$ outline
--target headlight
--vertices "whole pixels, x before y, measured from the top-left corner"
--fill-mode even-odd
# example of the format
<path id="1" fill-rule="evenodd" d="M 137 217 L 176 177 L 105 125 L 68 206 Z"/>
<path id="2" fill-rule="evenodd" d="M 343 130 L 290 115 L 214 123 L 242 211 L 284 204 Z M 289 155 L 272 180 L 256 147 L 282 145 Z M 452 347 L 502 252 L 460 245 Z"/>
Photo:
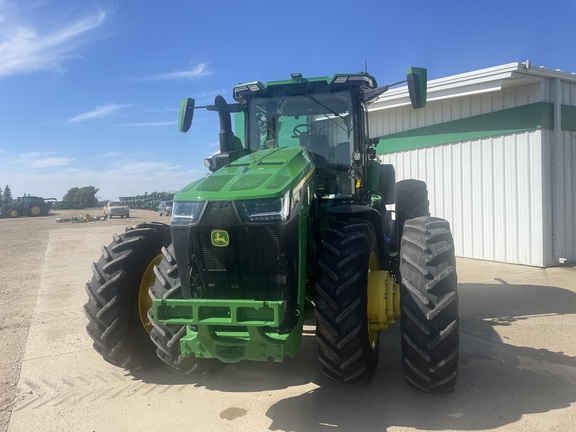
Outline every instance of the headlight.
<path id="1" fill-rule="evenodd" d="M 172 213 L 171 224 L 176 225 L 193 225 L 198 222 L 199 217 L 201 213 L 205 203 L 204 201 L 174 201 L 172 209 Z"/>
<path id="2" fill-rule="evenodd" d="M 283 198 L 251 200 L 243 200 L 237 201 L 238 209 L 243 220 L 249 222 L 283 222 L 289 219 L 290 211 L 290 192 L 287 192 Z"/>

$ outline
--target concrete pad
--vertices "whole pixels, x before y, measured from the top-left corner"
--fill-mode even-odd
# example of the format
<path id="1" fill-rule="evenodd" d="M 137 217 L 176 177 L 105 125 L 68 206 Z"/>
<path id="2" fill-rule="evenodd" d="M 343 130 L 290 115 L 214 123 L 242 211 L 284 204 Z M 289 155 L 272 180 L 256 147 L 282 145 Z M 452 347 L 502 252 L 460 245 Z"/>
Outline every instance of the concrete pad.
<path id="1" fill-rule="evenodd" d="M 422 394 L 407 387 L 402 377 L 399 331 L 397 327 L 382 336 L 380 362 L 373 381 L 365 386 L 346 386 L 328 381 L 319 373 L 313 327 L 307 327 L 298 356 L 281 364 L 245 362 L 227 366 L 217 373 L 193 382 L 190 377 L 178 375 L 158 366 L 132 375 L 105 362 L 93 349 L 84 328 L 86 321 L 82 307 L 87 298 L 83 287 L 91 276 L 90 263 L 99 259 L 101 245 L 109 243 L 118 227 L 87 227 L 81 231 L 51 230 L 43 269 L 40 289 L 25 352 L 17 398 L 8 431 L 139 431 L 143 430 L 204 431 L 257 431 L 262 430 L 305 431 L 352 430 L 356 431 L 465 430 L 539 431 L 572 432 L 576 427 L 576 269 L 539 269 L 469 260 L 458 260 L 461 320 L 461 368 L 459 382 L 455 393 L 443 395 Z"/>

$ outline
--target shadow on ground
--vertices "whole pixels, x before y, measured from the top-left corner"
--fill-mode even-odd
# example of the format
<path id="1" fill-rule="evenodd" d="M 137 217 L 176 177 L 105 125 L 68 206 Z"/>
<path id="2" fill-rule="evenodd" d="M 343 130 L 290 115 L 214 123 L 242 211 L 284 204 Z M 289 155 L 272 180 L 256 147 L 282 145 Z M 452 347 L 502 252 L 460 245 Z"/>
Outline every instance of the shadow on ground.
<path id="1" fill-rule="evenodd" d="M 459 383 L 453 394 L 423 394 L 408 387 L 402 376 L 399 327 L 382 336 L 380 362 L 373 380 L 369 385 L 347 386 L 329 381 L 320 375 L 313 332 L 306 333 L 298 357 L 279 364 L 245 362 L 226 366 L 218 373 L 195 378 L 176 375 L 157 366 L 132 375 L 137 379 L 158 384 L 190 384 L 224 392 L 254 392 L 292 387 L 313 383 L 317 388 L 294 397 L 284 399 L 271 406 L 265 414 L 272 420 L 271 430 L 299 431 L 311 432 L 332 430 L 383 431 L 392 426 L 431 430 L 473 430 L 492 429 L 518 421 L 523 415 L 567 408 L 576 401 L 576 359 L 561 352 L 510 345 L 501 339 L 496 330 L 499 326 L 510 326 L 535 316 L 552 316 L 567 315 L 566 319 L 573 325 L 576 321 L 576 293 L 556 287 L 501 284 L 460 284 L 461 354 Z M 516 329 L 525 336 L 531 327 Z"/>

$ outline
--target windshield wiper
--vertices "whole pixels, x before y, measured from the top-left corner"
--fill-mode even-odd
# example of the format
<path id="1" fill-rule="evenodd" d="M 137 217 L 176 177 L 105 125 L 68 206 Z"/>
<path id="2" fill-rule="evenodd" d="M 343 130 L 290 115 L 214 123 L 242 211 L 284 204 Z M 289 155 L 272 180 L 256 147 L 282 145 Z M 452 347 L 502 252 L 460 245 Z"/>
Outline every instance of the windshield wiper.
<path id="1" fill-rule="evenodd" d="M 303 94 L 303 97 L 304 96 L 316 103 L 325 109 L 329 111 L 335 116 L 341 119 L 342 119 L 346 126 L 347 127 L 349 127 L 349 120 L 343 117 L 338 113 L 329 107 L 319 101 L 314 97 L 309 94 Z M 349 134 L 349 131 L 337 122 L 332 118 L 325 114 L 323 114 L 326 118 L 334 122 L 334 123 L 348 134 Z"/>

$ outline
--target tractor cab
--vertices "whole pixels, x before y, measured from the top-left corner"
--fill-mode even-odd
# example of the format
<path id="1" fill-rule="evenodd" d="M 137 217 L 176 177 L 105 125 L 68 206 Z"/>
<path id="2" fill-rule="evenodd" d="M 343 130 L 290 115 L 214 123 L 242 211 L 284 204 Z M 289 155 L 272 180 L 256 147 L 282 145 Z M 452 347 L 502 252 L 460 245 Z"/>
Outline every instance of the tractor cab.
<path id="1" fill-rule="evenodd" d="M 212 171 L 216 171 L 234 161 L 256 152 L 292 148 L 306 148 L 316 167 L 318 182 L 317 196 L 321 198 L 338 199 L 364 199 L 367 192 L 369 161 L 375 158 L 374 142 L 369 140 L 367 113 L 367 104 L 386 91 L 391 85 L 378 87 L 375 78 L 366 73 L 350 74 L 338 74 L 331 77 L 304 78 L 301 73 L 292 73 L 290 80 L 239 84 L 233 89 L 233 96 L 237 103 L 228 105 L 221 96 L 216 98 L 214 105 L 199 108 L 218 111 L 221 125 L 220 138 L 220 152 L 205 160 L 205 165 Z M 425 105 L 426 74 L 424 69 L 410 67 L 406 80 L 392 85 L 408 82 L 413 106 L 417 108 Z M 184 132 L 190 128 L 195 107 L 193 99 L 185 99 L 181 105 L 179 129 Z M 235 113 L 235 133 L 232 132 L 230 113 Z"/>
<path id="2" fill-rule="evenodd" d="M 290 80 L 271 82 L 265 85 L 259 82 L 241 85 L 234 88 L 234 98 L 245 107 L 244 118 L 244 125 L 237 124 L 237 129 L 244 129 L 245 140 L 247 148 L 252 151 L 291 147 L 299 147 L 307 149 L 316 166 L 318 181 L 318 196 L 328 198 L 351 198 L 358 192 L 356 185 L 363 176 L 361 159 L 364 152 L 364 137 L 368 136 L 363 96 L 364 92 L 377 87 L 376 80 L 368 74 L 342 75 L 306 79 L 300 74 L 292 74 Z"/>

